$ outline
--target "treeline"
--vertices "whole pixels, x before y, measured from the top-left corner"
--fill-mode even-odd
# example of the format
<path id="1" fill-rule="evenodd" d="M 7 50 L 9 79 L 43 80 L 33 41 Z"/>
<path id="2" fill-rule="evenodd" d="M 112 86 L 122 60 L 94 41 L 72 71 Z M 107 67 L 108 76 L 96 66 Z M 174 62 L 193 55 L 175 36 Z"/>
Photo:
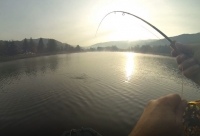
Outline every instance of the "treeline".
<path id="1" fill-rule="evenodd" d="M 116 46 L 106 46 L 108 47 L 103 47 L 91 48 L 86 51 L 122 51 Z"/>
<path id="2" fill-rule="evenodd" d="M 52 39 L 48 39 L 47 45 L 46 43 L 45 45 L 42 38 L 40 38 L 38 43 L 35 43 L 31 37 L 30 40 L 27 40 L 26 38 L 22 41 L 0 41 L 0 56 L 14 56 L 18 54 L 33 54 L 50 53 L 54 53 L 62 51 L 63 52 L 78 52 L 82 51 L 81 47 L 78 45 L 75 47 L 68 44 L 63 44 L 63 46 L 58 46 L 56 40 Z"/>
<path id="3" fill-rule="evenodd" d="M 131 51 L 133 51 L 139 53 L 143 53 L 158 54 L 170 54 L 171 52 L 171 50 L 169 46 L 167 45 L 163 45 L 165 46 L 161 45 L 156 46 L 154 45 L 155 46 L 145 45 L 141 46 L 137 45 L 138 46 L 131 47 Z"/>
<path id="4" fill-rule="evenodd" d="M 138 53 L 143 53 L 158 54 L 170 54 L 171 52 L 171 51 L 168 45 L 163 45 L 165 46 L 161 45 L 157 46 L 143 45 L 141 46 L 137 45 L 137 46 L 126 48 L 128 49 L 120 49 L 116 46 L 101 47 L 93 48 L 88 49 L 87 51 L 130 51 Z"/>

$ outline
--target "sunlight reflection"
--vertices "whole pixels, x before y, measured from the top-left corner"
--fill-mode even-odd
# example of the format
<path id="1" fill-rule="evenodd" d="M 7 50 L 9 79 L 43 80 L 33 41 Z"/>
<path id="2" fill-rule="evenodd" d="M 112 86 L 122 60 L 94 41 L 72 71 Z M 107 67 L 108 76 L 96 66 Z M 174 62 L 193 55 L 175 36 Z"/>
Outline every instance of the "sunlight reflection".
<path id="1" fill-rule="evenodd" d="M 126 82 L 128 82 L 130 80 L 132 73 L 133 75 L 134 69 L 134 53 L 129 52 L 127 53 L 126 54 L 127 58 L 126 67 L 126 78 L 127 78 Z"/>

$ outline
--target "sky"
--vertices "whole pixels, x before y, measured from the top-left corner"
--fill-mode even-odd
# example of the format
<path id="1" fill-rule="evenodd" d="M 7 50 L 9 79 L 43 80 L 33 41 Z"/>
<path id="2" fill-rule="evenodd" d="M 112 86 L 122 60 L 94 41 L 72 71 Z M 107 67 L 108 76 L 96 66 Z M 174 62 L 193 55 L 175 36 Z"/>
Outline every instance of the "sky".
<path id="1" fill-rule="evenodd" d="M 121 13 L 111 14 L 104 19 L 95 37 L 95 33 L 101 20 L 107 13 L 117 10 L 124 11 L 134 14 L 144 19 L 152 24 L 169 36 L 174 36 L 187 33 L 196 33 L 200 32 L 200 9 L 199 11 L 200 0 L 123 0 L 0 0 L 0 40 L 21 40 L 32 37 L 34 39 L 42 37 L 43 38 L 52 38 L 64 43 L 67 43 L 72 45 L 89 46 L 96 43 L 110 41 L 116 41 L 123 40 L 130 41 L 134 40 L 153 39 L 163 38 L 161 35 L 142 22 L 128 15 L 122 15 Z"/>

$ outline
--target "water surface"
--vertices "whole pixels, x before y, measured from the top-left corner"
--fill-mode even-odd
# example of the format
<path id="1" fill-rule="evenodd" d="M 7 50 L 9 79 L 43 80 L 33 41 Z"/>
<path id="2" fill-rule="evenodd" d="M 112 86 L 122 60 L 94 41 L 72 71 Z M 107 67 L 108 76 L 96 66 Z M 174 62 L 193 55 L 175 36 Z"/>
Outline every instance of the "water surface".
<path id="1" fill-rule="evenodd" d="M 52 135 L 59 136 L 65 131 L 73 128 L 90 127 L 94 129 L 104 136 L 123 135 L 128 135 L 136 123 L 149 100 L 158 98 L 158 97 L 172 93 L 176 93 L 181 94 L 181 82 L 182 84 L 181 74 L 178 70 L 174 59 L 170 57 L 129 53 L 117 53 L 104 52 L 100 53 L 80 53 L 57 55 L 25 59 L 0 63 L 0 135 L 24 135 L 33 136 Z M 188 80 L 184 78 L 184 98 L 189 101 L 199 99 L 200 94 L 198 87 Z"/>

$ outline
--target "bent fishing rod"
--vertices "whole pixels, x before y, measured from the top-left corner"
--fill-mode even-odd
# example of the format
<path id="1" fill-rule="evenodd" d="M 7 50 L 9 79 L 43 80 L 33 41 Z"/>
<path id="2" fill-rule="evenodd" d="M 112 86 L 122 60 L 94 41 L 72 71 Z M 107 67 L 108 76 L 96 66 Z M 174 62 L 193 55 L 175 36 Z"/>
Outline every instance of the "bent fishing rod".
<path id="1" fill-rule="evenodd" d="M 139 19 L 140 20 L 144 22 L 150 26 L 158 32 L 165 38 L 170 42 L 170 44 L 171 48 L 172 48 L 177 52 L 178 52 L 176 48 L 174 43 L 176 43 L 169 38 L 169 37 L 156 27 L 150 23 L 143 19 L 135 15 L 128 12 L 122 11 L 114 11 L 110 12 L 104 16 L 99 25 L 96 32 L 95 37 L 97 33 L 101 24 L 105 18 L 109 15 L 113 13 L 118 13 L 118 12 L 123 14 L 121 15 L 123 15 L 127 14 Z"/>

